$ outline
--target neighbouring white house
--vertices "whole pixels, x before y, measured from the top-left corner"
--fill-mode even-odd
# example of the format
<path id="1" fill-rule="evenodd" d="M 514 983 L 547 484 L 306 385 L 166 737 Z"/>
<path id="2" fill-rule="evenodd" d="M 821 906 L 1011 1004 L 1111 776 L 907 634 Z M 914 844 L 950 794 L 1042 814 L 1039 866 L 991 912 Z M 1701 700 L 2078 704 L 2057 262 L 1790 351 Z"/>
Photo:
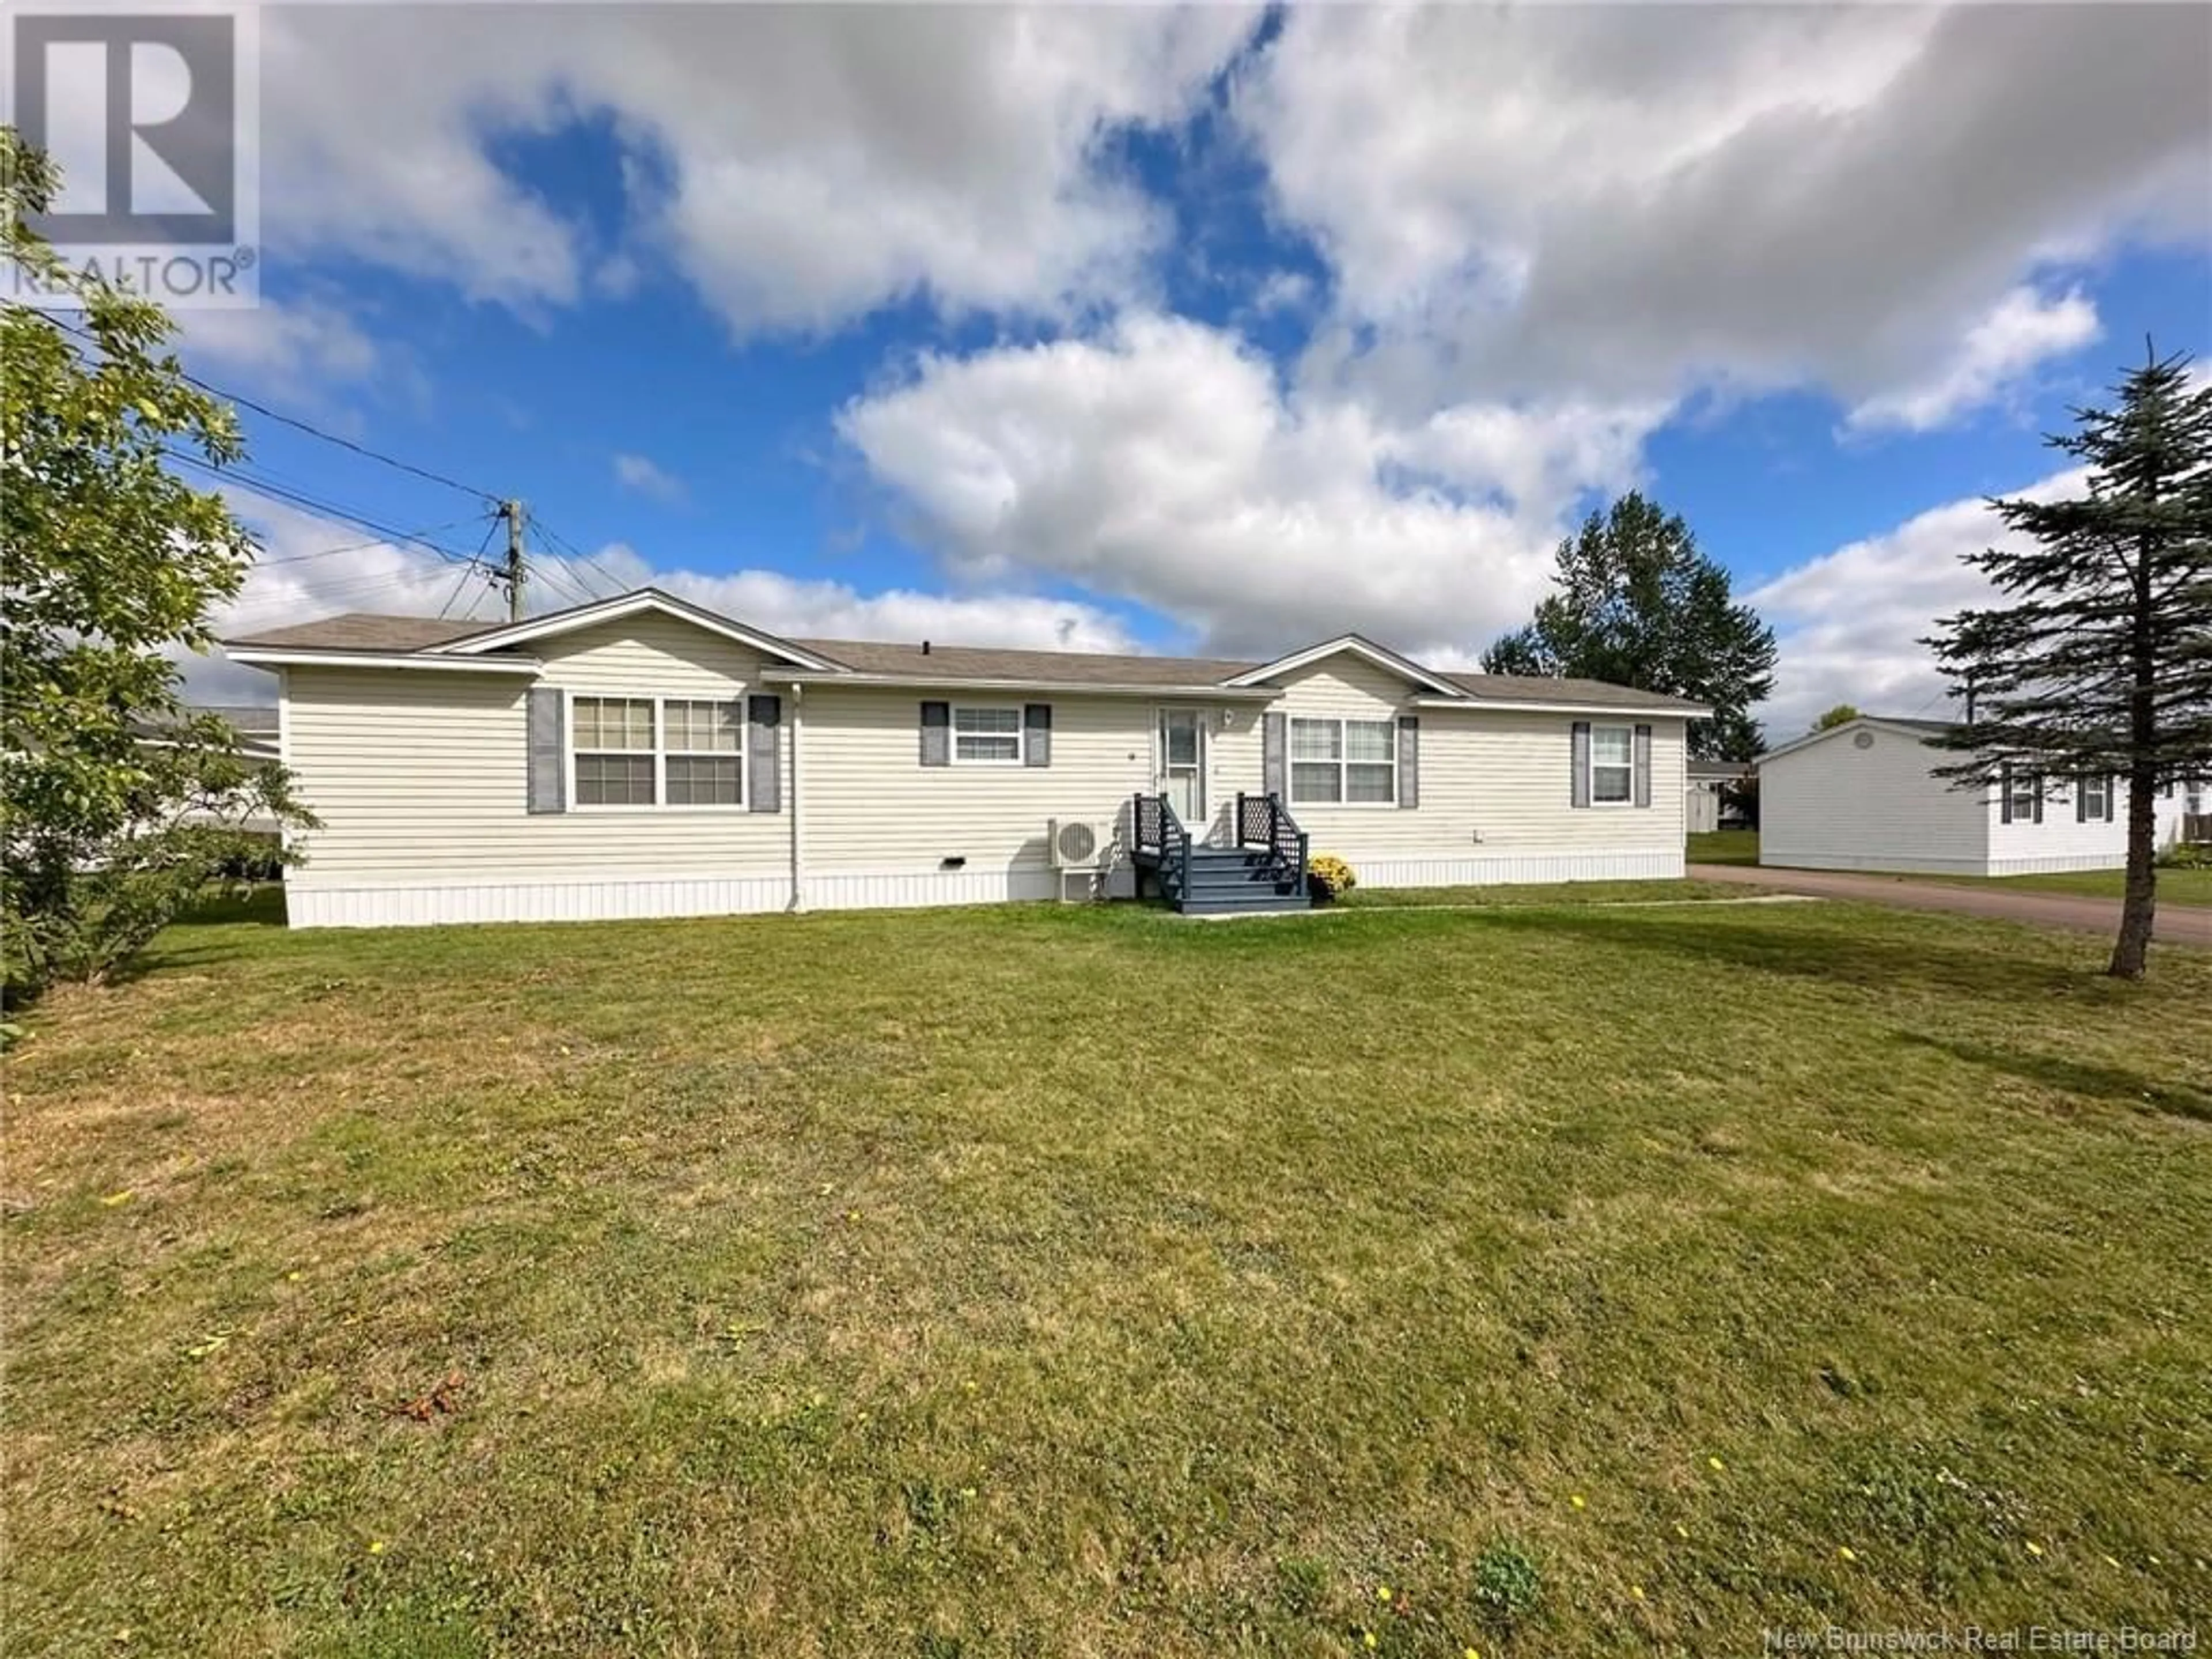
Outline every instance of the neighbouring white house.
<path id="1" fill-rule="evenodd" d="M 1304 902 L 1309 854 L 1340 854 L 1372 886 L 1678 877 L 1683 872 L 1686 727 L 1701 706 L 1595 682 L 1441 672 L 1351 635 L 1267 663 L 781 638 L 653 589 L 502 625 L 351 614 L 227 641 L 231 659 L 277 675 L 281 757 L 322 827 L 298 837 L 305 860 L 284 883 L 293 927 L 637 917 L 1132 895 L 1150 885 L 1185 910 L 1271 908 Z"/>
<path id="2" fill-rule="evenodd" d="M 2044 775 L 2027 767 L 2006 767 L 2000 781 L 1984 788 L 1959 788 L 1933 771 L 1959 757 L 1932 741 L 1951 729 L 1947 722 L 1864 715 L 1771 750 L 1759 758 L 1760 864 L 1787 867 L 1997 876 L 2122 867 L 2126 863 L 2127 789 L 2117 777 Z M 2159 801 L 2160 844 L 2168 845 L 2200 824 L 2191 791 L 2167 789 Z"/>

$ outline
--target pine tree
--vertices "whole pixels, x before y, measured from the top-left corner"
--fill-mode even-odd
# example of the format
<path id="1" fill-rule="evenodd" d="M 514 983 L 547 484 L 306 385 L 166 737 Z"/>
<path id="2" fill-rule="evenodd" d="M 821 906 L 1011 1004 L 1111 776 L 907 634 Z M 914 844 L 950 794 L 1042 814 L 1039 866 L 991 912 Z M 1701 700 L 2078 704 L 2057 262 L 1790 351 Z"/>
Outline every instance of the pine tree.
<path id="1" fill-rule="evenodd" d="M 2074 410 L 2075 430 L 2045 441 L 2087 468 L 2086 492 L 2066 501 L 1994 500 L 1990 506 L 2019 540 L 1968 557 L 1996 589 L 1998 603 L 1941 619 L 1930 646 L 1971 720 L 1943 740 L 1966 757 L 1937 770 L 1968 787 L 1988 788 L 2009 764 L 2063 780 L 2118 776 L 2127 782 L 2127 865 L 2122 918 L 2108 972 L 2131 980 L 2144 974 L 2155 913 L 2155 796 L 2160 787 L 2212 770 L 2212 386 L 2191 374 L 2188 358 L 2147 350 L 2146 362 L 2112 387 L 2115 407 Z"/>
<path id="2" fill-rule="evenodd" d="M 1556 592 L 1540 603 L 1532 623 L 1502 637 L 1482 653 L 1485 672 L 1589 678 L 1694 700 L 1712 707 L 1713 717 L 1692 727 L 1690 750 L 1698 758 L 1752 759 L 1762 746 L 1761 732 L 1747 711 L 1770 690 L 1777 651 L 1773 634 L 1750 607 L 1733 603 L 1729 572 L 1699 551 L 1686 521 L 1632 491 L 1601 514 L 1593 510 L 1576 536 L 1561 542 L 1557 553 Z"/>

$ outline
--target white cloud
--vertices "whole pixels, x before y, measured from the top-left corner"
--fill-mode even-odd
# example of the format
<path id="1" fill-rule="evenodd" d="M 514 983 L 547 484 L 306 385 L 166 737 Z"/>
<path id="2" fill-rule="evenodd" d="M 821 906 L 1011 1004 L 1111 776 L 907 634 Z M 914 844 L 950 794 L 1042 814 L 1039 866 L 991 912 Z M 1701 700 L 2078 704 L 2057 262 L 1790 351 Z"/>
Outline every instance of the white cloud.
<path id="1" fill-rule="evenodd" d="M 2028 273 L 2053 257 L 2087 258 L 2130 235 L 2203 237 L 2212 192 L 2212 15 L 2200 8 L 1966 5 L 1952 9 L 1762 7 L 1297 8 L 1237 87 L 1236 116 L 1265 162 L 1279 215 L 1309 231 L 1334 269 L 1341 324 L 1360 331 L 1357 366 L 1401 394 L 1481 384 L 1493 395 L 1675 397 L 1694 384 L 1826 386 L 1850 404 L 1916 384 Z"/>
<path id="2" fill-rule="evenodd" d="M 1030 648 L 1124 651 L 1139 648 L 1120 620 L 1096 605 L 1020 592 L 928 593 L 898 588 L 869 594 L 844 583 L 752 568 L 724 574 L 657 569 L 629 546 L 611 543 L 586 562 L 544 554 L 533 556 L 525 597 L 532 615 L 638 586 L 654 585 L 778 634 L 835 638 L 921 640 Z M 234 486 L 224 490 L 234 511 L 256 533 L 264 549 L 239 598 L 212 617 L 217 637 L 251 634 L 352 610 L 422 617 L 449 615 L 495 622 L 504 600 L 490 590 L 484 575 L 429 548 L 370 538 L 356 529 Z M 188 696 L 202 702 L 274 701 L 275 680 L 261 671 L 233 663 L 219 651 L 206 658 L 182 657 Z"/>
<path id="3" fill-rule="evenodd" d="M 1525 617 L 1547 580 L 1559 512 L 1576 490 L 1627 482 L 1639 438 L 1664 407 L 1462 405 L 1413 425 L 1393 424 L 1356 399 L 1297 392 L 1233 335 L 1177 319 L 1139 314 L 1123 318 L 1099 337 L 924 359 L 908 381 L 848 404 L 837 424 L 920 536 L 961 572 L 981 577 L 1047 574 L 1146 604 L 1200 631 L 1211 649 L 1261 652 L 1357 627 L 1410 650 L 1471 650 Z"/>
<path id="4" fill-rule="evenodd" d="M 919 295 L 952 313 L 977 307 L 1060 313 L 1135 292 L 1168 228 L 1154 204 L 1111 164 L 1105 142 L 1117 129 L 1178 123 L 1251 28 L 1256 13 L 1239 8 L 847 8 L 575 6 L 526 14 L 483 6 L 410 12 L 404 28 L 380 9 L 301 7 L 271 10 L 263 22 L 269 232 L 286 250 L 334 249 L 454 283 L 471 296 L 526 307 L 573 302 L 593 280 L 620 288 L 642 247 L 673 262 L 736 330 L 828 330 L 882 305 Z M 615 250 L 494 164 L 489 137 L 548 134 L 579 119 L 606 119 L 625 151 L 629 246 Z"/>
<path id="5" fill-rule="evenodd" d="M 1862 430 L 1891 428 L 1921 433 L 1947 426 L 1967 411 L 1991 402 L 2048 359 L 2066 356 L 2100 338 L 2102 331 L 2095 306 L 2077 289 L 2049 300 L 2024 285 L 2010 291 L 1968 332 L 1951 360 L 1929 379 L 1869 398 L 1850 411 L 1848 426 Z"/>
<path id="6" fill-rule="evenodd" d="M 1983 575 L 1961 560 L 2004 538 L 2005 529 L 1984 501 L 1970 498 L 1932 508 L 1881 534 L 1857 540 L 1788 571 L 1748 594 L 1748 602 L 1777 627 L 1780 647 L 1774 693 L 1759 712 L 1773 742 L 1796 733 L 1823 709 L 1845 701 L 1869 712 L 1911 717 L 1941 707 L 1945 690 L 1928 648 L 1917 642 L 1933 633 L 1937 618 L 1990 601 L 1993 593 Z M 2080 494 L 2086 478 L 2081 471 L 2069 469 L 2011 494 L 2043 501 Z"/>
<path id="7" fill-rule="evenodd" d="M 256 380 L 361 380 L 377 371 L 381 359 L 378 345 L 349 313 L 329 303 L 311 300 L 289 304 L 267 299 L 253 308 L 191 311 L 179 313 L 184 353 L 194 366 L 215 374 L 229 373 Z"/>
<path id="8" fill-rule="evenodd" d="M 613 457 L 613 473 L 619 485 L 663 503 L 675 503 L 683 501 L 688 493 L 683 481 L 643 454 L 624 452 Z"/>

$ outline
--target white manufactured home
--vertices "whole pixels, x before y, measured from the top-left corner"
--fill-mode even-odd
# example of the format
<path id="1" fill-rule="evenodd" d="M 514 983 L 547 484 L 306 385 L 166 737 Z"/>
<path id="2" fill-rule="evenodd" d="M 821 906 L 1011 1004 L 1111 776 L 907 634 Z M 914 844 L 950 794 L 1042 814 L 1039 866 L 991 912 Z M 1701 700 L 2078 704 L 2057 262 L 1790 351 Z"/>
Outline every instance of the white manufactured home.
<path id="1" fill-rule="evenodd" d="M 1947 722 L 1866 715 L 1784 744 L 1759 758 L 1760 864 L 1785 867 L 1999 876 L 2123 867 L 2126 862 L 2127 792 L 2124 781 L 2112 777 L 2045 776 L 2026 767 L 2007 768 L 1998 783 L 1960 789 L 1933 772 L 1960 757 L 1933 742 L 1950 729 Z M 2170 788 L 2160 800 L 2160 840 L 2168 845 L 2191 823 L 2193 794 Z"/>
<path id="2" fill-rule="evenodd" d="M 1310 854 L 1343 856 L 1371 886 L 1680 876 L 1686 722 L 1707 712 L 1687 702 L 1592 682 L 1439 672 L 1350 635 L 1267 663 L 780 638 L 650 588 L 560 613 L 500 625 L 352 614 L 225 641 L 232 658 L 278 676 L 281 755 L 321 827 L 297 836 L 305 860 L 285 880 L 290 924 L 313 927 L 656 916 L 1134 895 L 1154 890 L 1186 911 L 1303 905 Z"/>

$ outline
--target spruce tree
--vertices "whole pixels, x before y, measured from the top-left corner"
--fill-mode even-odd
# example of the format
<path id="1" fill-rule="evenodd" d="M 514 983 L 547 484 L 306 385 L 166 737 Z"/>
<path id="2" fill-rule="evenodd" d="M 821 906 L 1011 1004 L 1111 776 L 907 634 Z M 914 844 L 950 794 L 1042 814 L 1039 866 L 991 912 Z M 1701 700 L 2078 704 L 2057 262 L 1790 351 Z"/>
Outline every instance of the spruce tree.
<path id="1" fill-rule="evenodd" d="M 2127 871 L 2121 922 L 2108 972 L 2131 980 L 2144 974 L 2156 908 L 2155 796 L 2163 787 L 2212 772 L 2212 385 L 2191 374 L 2188 358 L 2147 349 L 2146 362 L 2112 387 L 2113 407 L 2074 410 L 2075 429 L 2045 441 L 2086 467 L 2084 492 L 2064 501 L 1995 500 L 1990 504 L 2014 539 L 1966 559 L 1990 580 L 1996 602 L 1941 619 L 1929 645 L 1970 719 L 1942 741 L 1965 757 L 1936 769 L 1964 786 L 1987 789 L 2008 766 L 2029 768 L 2069 790 L 2087 777 L 2120 778 L 2127 783 Z"/>

